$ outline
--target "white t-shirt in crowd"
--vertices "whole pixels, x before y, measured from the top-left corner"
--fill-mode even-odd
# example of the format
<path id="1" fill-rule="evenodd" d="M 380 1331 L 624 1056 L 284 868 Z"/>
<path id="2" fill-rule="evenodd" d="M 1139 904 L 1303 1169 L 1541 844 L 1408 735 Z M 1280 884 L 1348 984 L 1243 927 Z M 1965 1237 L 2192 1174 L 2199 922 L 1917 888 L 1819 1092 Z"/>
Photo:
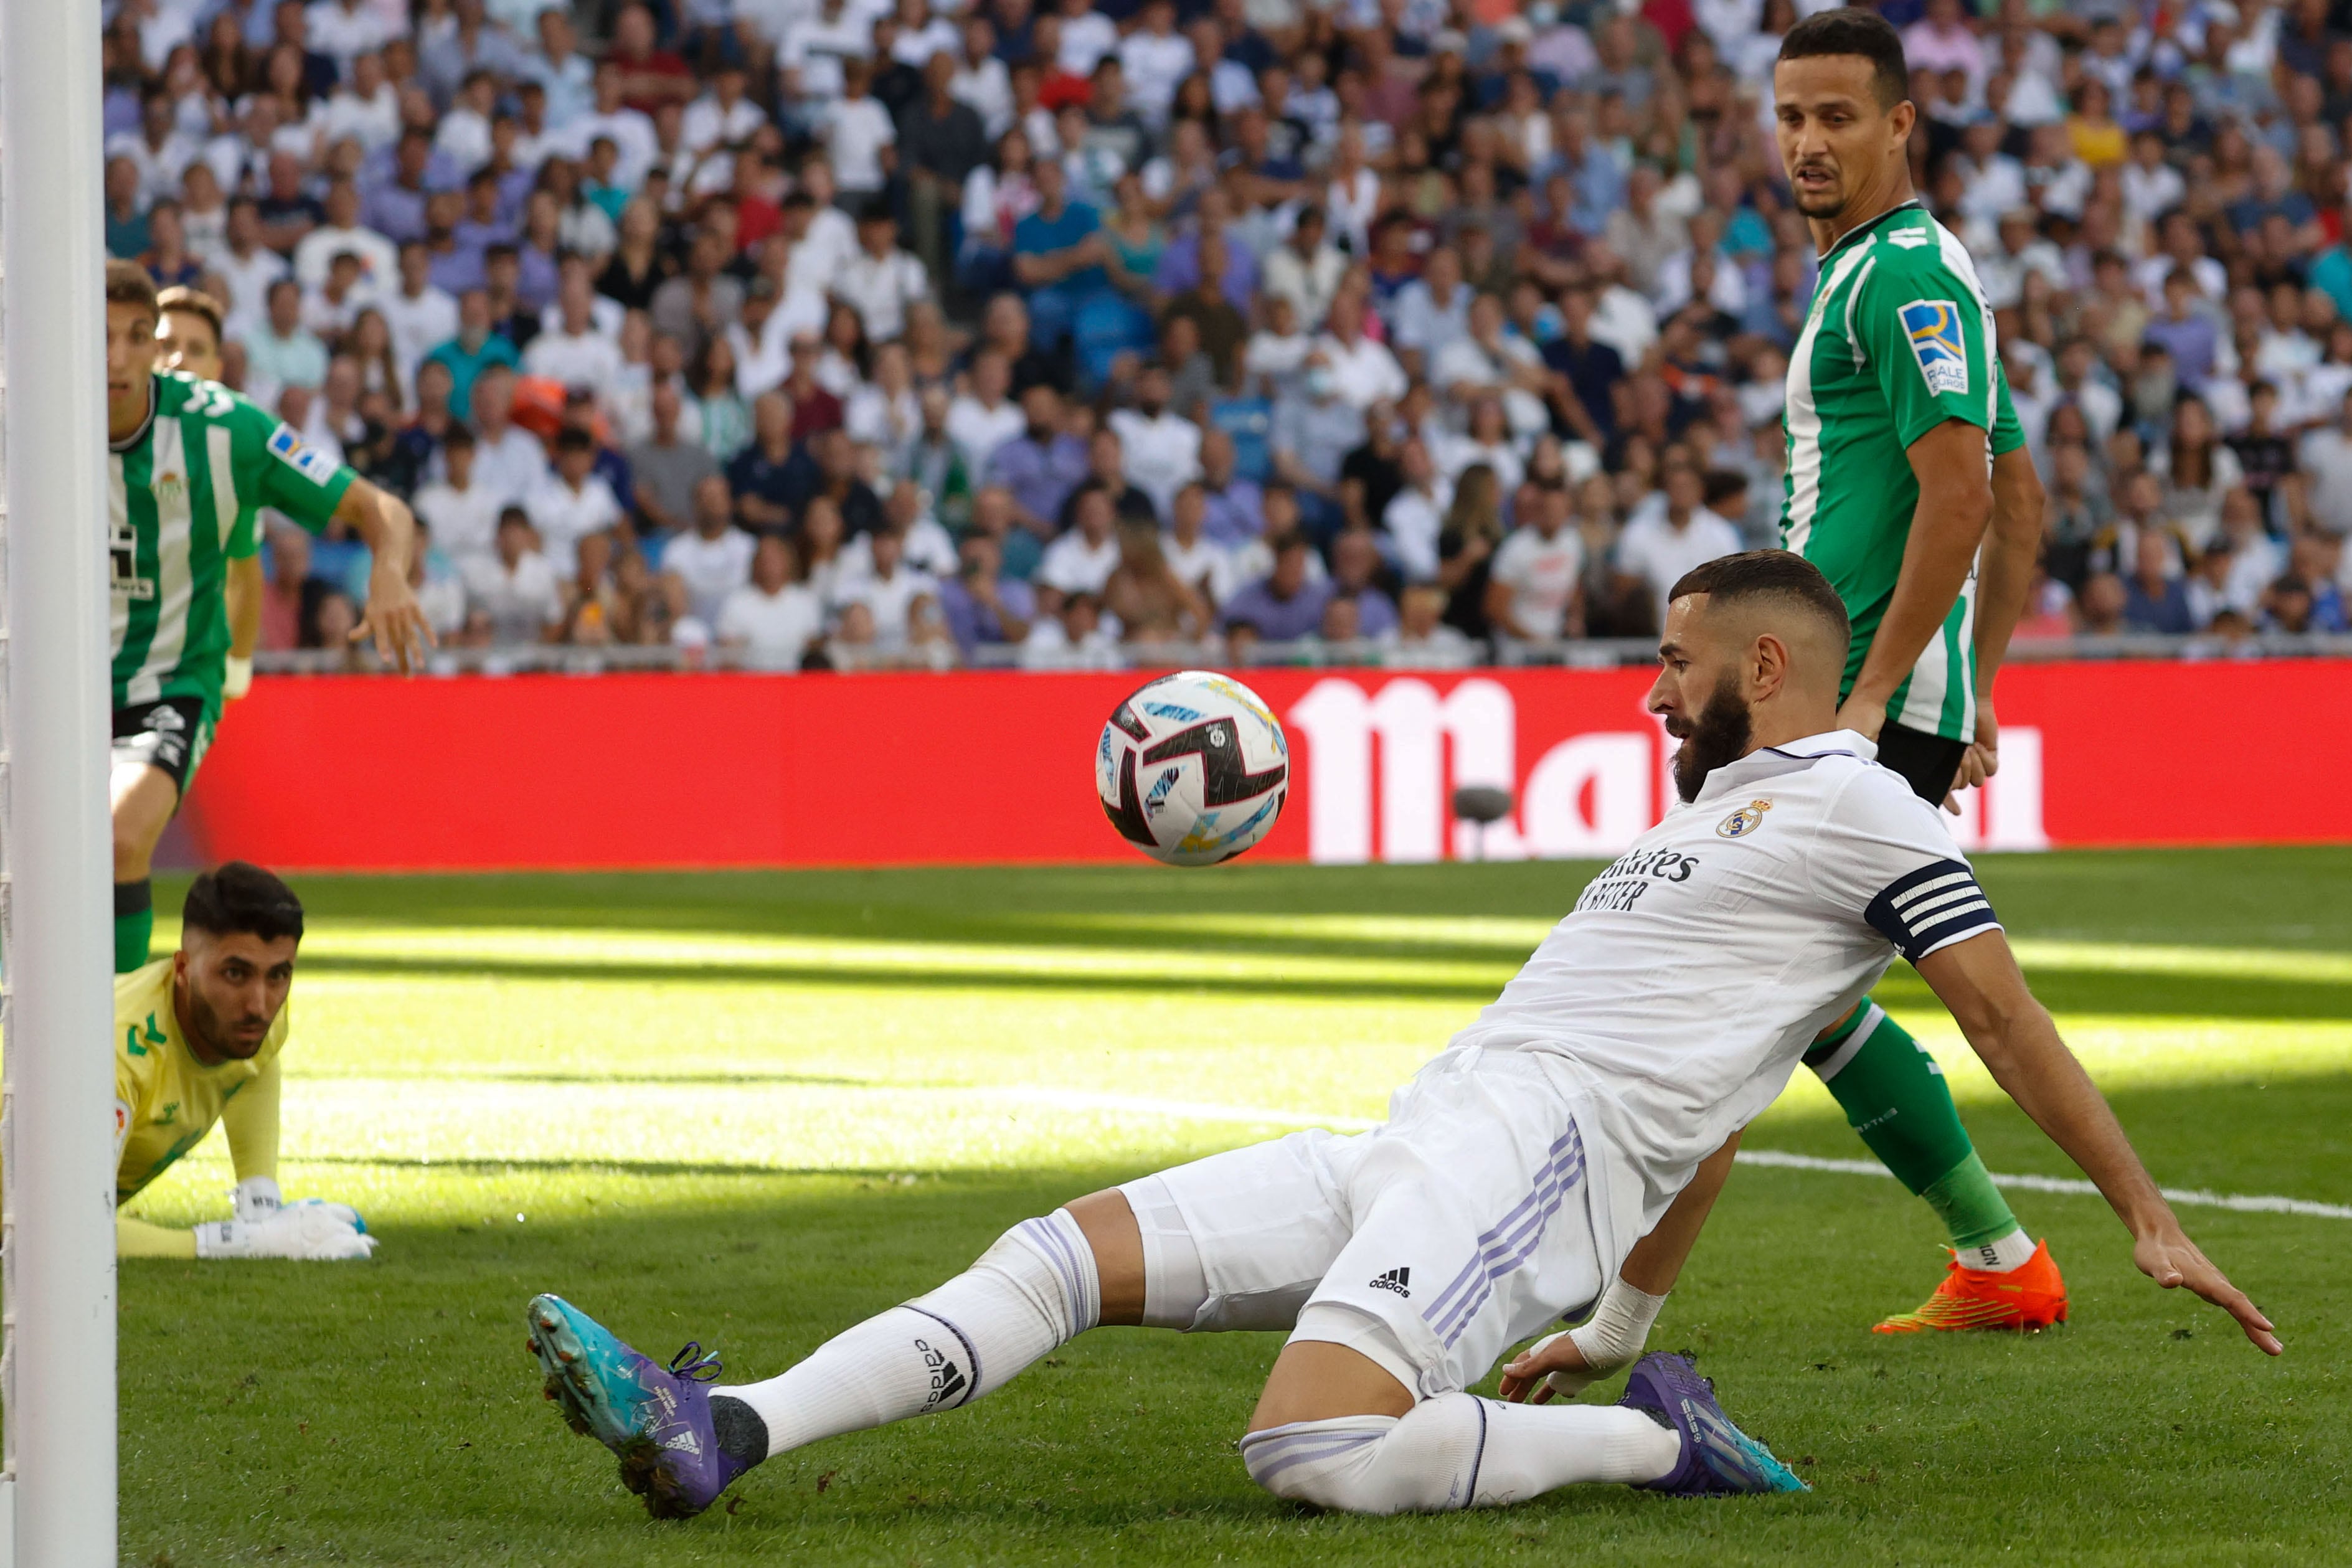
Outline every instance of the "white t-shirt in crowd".
<path id="1" fill-rule="evenodd" d="M 1001 446 L 1024 433 L 1025 416 L 1020 405 L 1007 398 L 990 409 L 973 395 L 957 397 L 950 406 L 945 430 L 962 452 L 967 468 L 974 477 L 984 473 L 988 461 Z"/>
<path id="2" fill-rule="evenodd" d="M 1154 418 L 1129 408 L 1112 411 L 1106 423 L 1122 440 L 1123 471 L 1128 481 L 1147 492 L 1162 519 L 1169 517 L 1176 490 L 1201 474 L 1200 453 L 1203 435 L 1199 426 L 1166 409 Z"/>
<path id="3" fill-rule="evenodd" d="M 827 116 L 830 159 L 836 185 L 843 194 L 870 195 L 880 191 L 886 180 L 879 155 L 884 148 L 896 144 L 896 130 L 888 111 L 870 96 L 856 100 L 842 99 L 832 105 Z"/>
<path id="4" fill-rule="evenodd" d="M 861 249 L 838 267 L 832 283 L 832 292 L 856 310 L 871 342 L 893 342 L 904 333 L 908 306 L 929 296 L 929 277 L 919 260 L 907 251 L 896 249 L 878 258 Z"/>
<path id="5" fill-rule="evenodd" d="M 1172 532 L 1162 532 L 1160 544 L 1168 566 L 1180 581 L 1205 589 L 1213 607 L 1220 606 L 1238 584 L 1234 552 L 1203 534 L 1189 546 L 1181 543 Z"/>
<path id="6" fill-rule="evenodd" d="M 511 425 L 497 438 L 478 437 L 473 470 L 474 485 L 498 495 L 502 505 L 526 502 L 551 477 L 544 447 L 533 435 Z"/>
<path id="7" fill-rule="evenodd" d="M 1429 494 L 1409 485 L 1398 491 L 1384 510 L 1381 524 L 1393 543 L 1399 567 L 1408 582 L 1434 581 L 1439 570 L 1439 542 L 1446 511 L 1452 501 L 1452 483 L 1440 477 Z"/>
<path id="8" fill-rule="evenodd" d="M 461 566 L 467 561 L 494 552 L 497 521 L 505 501 L 477 481 L 461 491 L 444 480 L 419 488 L 412 502 L 415 514 L 431 527 L 433 543 Z"/>
<path id="9" fill-rule="evenodd" d="M 257 247 L 251 256 L 241 259 L 226 247 L 210 261 L 209 268 L 226 286 L 225 332 L 231 338 L 243 338 L 260 326 L 266 316 L 268 286 L 290 271 L 285 258 L 267 247 Z M 428 349 L 456 333 L 456 305 L 452 299 L 449 332 L 426 345 Z"/>
<path id="10" fill-rule="evenodd" d="M 1120 553 L 1116 537 L 1108 537 L 1098 545 L 1090 545 L 1080 531 L 1074 529 L 1053 541 L 1043 552 L 1034 581 L 1066 593 L 1100 594 L 1118 563 Z"/>
<path id="11" fill-rule="evenodd" d="M 535 336 L 522 356 L 523 370 L 531 375 L 550 377 L 567 387 L 587 387 L 601 391 L 619 377 L 623 360 L 617 342 L 592 325 L 579 334 L 544 331 Z"/>
<path id="12" fill-rule="evenodd" d="M 748 584 L 757 542 L 745 531 L 730 526 L 713 539 L 696 531 L 680 534 L 664 545 L 660 563 L 665 573 L 676 574 L 686 589 L 688 613 L 702 621 L 707 627 L 715 627 L 728 595 Z"/>
<path id="13" fill-rule="evenodd" d="M 625 515 L 611 488 L 602 477 L 592 474 L 576 492 L 559 475 L 551 474 L 523 503 L 551 563 L 567 577 L 575 568 L 578 540 L 620 523 Z"/>
<path id="14" fill-rule="evenodd" d="M 1538 640 L 1561 637 L 1567 614 L 1575 595 L 1583 565 L 1583 546 L 1578 531 L 1565 526 L 1549 540 L 1532 526 L 1513 530 L 1496 552 L 1490 576 L 1512 589 L 1511 616 L 1524 632 Z"/>
<path id="15" fill-rule="evenodd" d="M 1664 513 L 1630 521 L 1615 545 L 1618 569 L 1646 580 L 1656 605 L 1657 626 L 1664 628 L 1671 587 L 1688 571 L 1708 561 L 1740 552 L 1745 547 L 1735 526 L 1704 508 L 1695 510 L 1685 527 L 1677 531 Z"/>
<path id="16" fill-rule="evenodd" d="M 488 616 L 495 642 L 504 645 L 539 642 L 545 628 L 561 622 L 564 614 L 559 574 L 552 564 L 541 552 L 526 552 L 510 571 L 495 555 L 470 557 L 461 564 L 469 612 Z"/>
<path id="17" fill-rule="evenodd" d="M 416 368 L 433 349 L 456 337 L 459 328 L 459 310 L 455 297 L 429 283 L 420 294 L 410 298 L 395 287 L 375 298 L 373 304 L 385 320 L 394 355 L 404 377 L 413 381 Z"/>
<path id="18" fill-rule="evenodd" d="M 1401 398 L 1408 388 L 1409 381 L 1401 364 L 1386 346 L 1368 337 L 1359 337 L 1352 348 L 1342 345 L 1337 337 L 1327 333 L 1316 338 L 1314 348 L 1328 361 L 1339 397 L 1360 410 L 1367 408 L 1379 400 Z"/>
<path id="19" fill-rule="evenodd" d="M 900 647 L 907 641 L 914 605 L 919 599 L 938 597 L 938 584 L 931 574 L 902 562 L 887 579 L 871 570 L 870 560 L 867 571 L 854 574 L 845 568 L 833 588 L 832 600 L 835 608 L 854 603 L 865 604 L 873 616 L 877 644 L 887 647 Z"/>
<path id="20" fill-rule="evenodd" d="M 809 645 L 823 631 L 824 607 L 813 591 L 800 584 L 788 584 L 772 595 L 748 583 L 730 592 L 717 616 L 716 637 L 724 645 L 742 647 L 748 663 L 763 669 L 796 670 Z"/>

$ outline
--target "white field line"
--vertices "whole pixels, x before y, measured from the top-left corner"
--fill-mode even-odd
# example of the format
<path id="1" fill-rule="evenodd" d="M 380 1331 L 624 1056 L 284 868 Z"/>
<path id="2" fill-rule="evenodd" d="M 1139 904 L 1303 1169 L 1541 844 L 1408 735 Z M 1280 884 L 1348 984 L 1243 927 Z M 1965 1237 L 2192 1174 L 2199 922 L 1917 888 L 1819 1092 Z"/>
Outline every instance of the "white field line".
<path id="1" fill-rule="evenodd" d="M 2219 1194 L 2202 1190 L 2164 1188 L 2163 1196 L 2175 1205 L 2210 1207 L 2246 1212 L 2267 1212 L 2352 1220 L 2352 1207 L 2277 1195 Z M 1778 1151 L 1741 1149 L 1735 1157 L 1736 1163 L 1892 1178 L 1892 1173 L 1875 1162 L 1821 1158 Z M 1991 1179 L 2003 1186 L 2072 1195 L 2098 1195 L 2098 1189 L 2089 1180 L 2036 1175 L 1992 1173 Z"/>
<path id="2" fill-rule="evenodd" d="M 1380 1124 L 1378 1120 L 1233 1105 L 1036 1088 L 1006 1088 L 980 1090 L 985 1097 L 1072 1109 L 1102 1110 L 1180 1119 L 1300 1127 L 1318 1126 L 1356 1132 Z M 2163 1196 L 2176 1205 L 2352 1220 L 2352 1206 L 2270 1194 L 2218 1194 L 2203 1190 L 2164 1188 Z M 1876 1162 L 1822 1158 L 1780 1151 L 1743 1149 L 1736 1156 L 1736 1163 L 1758 1166 L 1889 1178 L 1893 1173 Z M 1991 1179 L 2006 1187 L 2073 1195 L 2099 1195 L 2096 1186 L 2086 1179 L 1995 1173 Z"/>

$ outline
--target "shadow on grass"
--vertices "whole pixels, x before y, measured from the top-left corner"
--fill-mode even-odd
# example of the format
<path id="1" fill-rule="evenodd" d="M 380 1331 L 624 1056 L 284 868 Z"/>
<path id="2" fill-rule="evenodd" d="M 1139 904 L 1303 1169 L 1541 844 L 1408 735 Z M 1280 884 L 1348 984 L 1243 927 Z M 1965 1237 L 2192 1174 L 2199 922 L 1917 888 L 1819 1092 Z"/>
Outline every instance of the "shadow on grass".
<path id="1" fill-rule="evenodd" d="M 1414 955 L 1470 963 L 1491 958 L 1492 977 L 1462 978 L 1166 975 L 1130 980 L 1114 973 L 1059 974 L 958 964 L 924 969 L 878 969 L 811 963 L 672 963 L 521 958 L 392 957 L 308 952 L 299 962 L 305 973 L 345 976 L 657 983 L 667 981 L 772 986 L 908 990 L 1129 994 L 1142 984 L 1156 993 L 1300 998 L 1491 1001 L 1527 953 L 1518 948 L 1469 949 L 1448 947 Z M 2043 964 L 2029 972 L 2035 993 L 2053 1012 L 2147 1016 L 2336 1020 L 2352 1018 L 2352 982 L 2178 974 Z M 1287 951 L 1339 957 L 1368 957 L 1365 948 L 1335 942 L 1287 944 Z M 1890 973 L 1889 989 L 1926 1000 L 1930 994 L 1905 969 Z M 1160 943 L 1153 947 L 1263 952 L 1270 949 L 1237 942 Z M 903 931 L 879 933 L 896 941 L 914 940 Z M 1139 945 L 1131 932 L 1122 946 Z"/>

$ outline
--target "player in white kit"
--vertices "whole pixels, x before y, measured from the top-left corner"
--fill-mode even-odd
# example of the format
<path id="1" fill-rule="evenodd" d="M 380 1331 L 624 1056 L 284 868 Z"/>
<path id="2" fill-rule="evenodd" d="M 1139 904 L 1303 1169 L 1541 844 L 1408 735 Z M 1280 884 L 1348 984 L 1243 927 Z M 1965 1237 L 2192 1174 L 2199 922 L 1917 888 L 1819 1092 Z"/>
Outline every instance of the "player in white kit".
<path id="1" fill-rule="evenodd" d="M 2185 1286 L 2231 1313 L 2259 1348 L 2278 1353 L 2270 1324 L 2184 1235 L 2104 1100 L 2028 991 L 1989 902 L 1934 810 L 1873 759 L 1871 742 L 1832 728 L 1849 632 L 1844 608 L 1816 567 L 1786 552 L 1759 552 L 1708 563 L 1675 586 L 1651 707 L 1683 742 L 1674 771 L 1684 804 L 1601 874 L 1493 1004 L 1392 1100 L 1387 1124 L 1354 1138 L 1312 1131 L 1200 1161 L 1086 1197 L 1007 1232 L 966 1274 L 840 1334 L 779 1378 L 716 1389 L 717 1362 L 690 1346 L 664 1371 L 557 1296 L 529 1305 L 530 1342 L 566 1418 L 621 1454 L 623 1479 L 661 1517 L 699 1512 L 751 1465 L 826 1436 L 965 1405 L 1096 1325 L 1291 1331 L 1240 1447 L 1251 1475 L 1277 1496 L 1370 1514 L 1509 1503 L 1576 1481 L 1612 1481 L 1686 1493 L 1796 1489 L 1802 1483 L 1730 1422 L 1685 1357 L 1642 1354 L 1645 1337 L 1727 1174 L 1740 1130 L 1776 1098 L 1808 1045 L 1904 956 L 1937 992 L 2002 1087 L 2095 1181 L 2133 1236 L 2136 1264 L 2164 1288 Z M 1590 1310 L 1590 1319 L 1509 1362 L 1498 1401 L 1466 1394 L 1512 1343 Z M 1635 1369 L 1617 1406 L 1546 1403 L 1630 1364 Z"/>

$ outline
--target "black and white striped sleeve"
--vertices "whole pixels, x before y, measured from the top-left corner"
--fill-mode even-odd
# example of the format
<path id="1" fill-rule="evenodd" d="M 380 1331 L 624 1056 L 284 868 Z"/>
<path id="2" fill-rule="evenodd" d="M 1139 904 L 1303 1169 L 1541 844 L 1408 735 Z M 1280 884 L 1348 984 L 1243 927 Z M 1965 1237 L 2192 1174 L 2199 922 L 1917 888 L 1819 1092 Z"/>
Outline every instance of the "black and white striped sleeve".
<path id="1" fill-rule="evenodd" d="M 2000 929 L 2000 922 L 1966 861 L 1942 858 L 1900 877 L 1879 892 L 1864 911 L 1866 921 L 1890 942 L 1904 959 L 1915 963 L 1942 948 L 1985 931 Z"/>

